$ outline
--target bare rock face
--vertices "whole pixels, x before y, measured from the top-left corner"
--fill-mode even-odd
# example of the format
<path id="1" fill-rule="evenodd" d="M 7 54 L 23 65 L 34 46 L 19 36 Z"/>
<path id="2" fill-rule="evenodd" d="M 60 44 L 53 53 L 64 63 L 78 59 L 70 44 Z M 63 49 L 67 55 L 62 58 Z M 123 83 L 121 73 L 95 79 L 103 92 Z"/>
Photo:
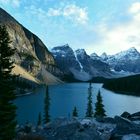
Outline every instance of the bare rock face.
<path id="1" fill-rule="evenodd" d="M 140 117 L 140 112 L 138 112 L 133 114 L 127 113 L 129 112 L 125 112 L 120 116 L 116 116 L 113 118 L 108 117 L 100 118 L 68 118 L 70 119 L 66 118 L 60 117 L 62 118 L 57 118 L 46 124 L 42 126 L 38 126 L 37 128 L 31 125 L 28 125 L 28 127 L 30 131 L 31 136 L 38 136 L 38 135 L 44 138 L 44 140 L 140 140 Z M 20 135 L 24 135 L 27 133 L 27 123 L 24 128 L 19 126 L 17 129 L 17 136 Z M 131 120 L 131 119 L 135 117 L 135 120 Z M 124 117 L 128 117 L 129 115 L 129 119 Z"/>
<path id="2" fill-rule="evenodd" d="M 11 47 L 16 49 L 16 52 L 13 58 L 13 59 L 15 62 L 17 64 L 21 66 L 27 70 L 30 73 L 36 77 L 38 77 L 38 75 L 41 75 L 41 71 L 42 65 L 45 66 L 46 70 L 47 70 L 52 73 L 55 73 L 55 63 L 54 59 L 52 55 L 48 50 L 47 48 L 39 38 L 19 23 L 10 15 L 7 12 L 0 8 L 0 25 L 4 25 L 6 26 L 10 36 L 11 41 L 12 41 L 10 45 L 11 45 Z"/>
<path id="3" fill-rule="evenodd" d="M 57 64 L 61 70 L 65 73 L 71 73 L 71 69 L 74 69 L 80 71 L 80 67 L 78 62 L 77 62 L 75 57 L 74 52 L 69 46 L 67 43 L 66 45 L 54 47 L 52 50 L 52 54 L 53 54 Z"/>
<path id="4" fill-rule="evenodd" d="M 75 51 L 71 50 L 73 49 L 67 44 L 66 45 L 54 47 L 52 50 L 52 53 L 54 57 L 57 64 L 61 70 L 61 71 L 65 72 L 63 73 L 70 76 L 68 77 L 72 77 L 71 74 L 73 75 L 75 79 L 82 81 L 87 81 L 93 78 L 94 77 L 105 77 L 107 78 L 112 76 L 112 71 L 111 73 L 109 65 L 105 63 L 98 59 L 94 60 L 88 55 L 84 49 L 79 49 Z"/>

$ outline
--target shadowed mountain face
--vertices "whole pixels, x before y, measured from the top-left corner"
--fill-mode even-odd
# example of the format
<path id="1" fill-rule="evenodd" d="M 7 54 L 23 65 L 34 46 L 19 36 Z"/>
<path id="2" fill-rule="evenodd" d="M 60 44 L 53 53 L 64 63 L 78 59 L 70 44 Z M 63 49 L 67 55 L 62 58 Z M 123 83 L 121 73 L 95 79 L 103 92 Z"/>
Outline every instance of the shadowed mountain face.
<path id="1" fill-rule="evenodd" d="M 92 78 L 93 77 L 101 76 L 106 77 L 110 77 L 111 75 L 111 73 L 109 65 L 99 60 L 94 60 L 88 55 L 87 54 L 84 49 L 79 49 L 75 51 L 74 51 L 70 48 L 68 44 L 67 44 L 63 46 L 58 46 L 53 48 L 52 51 L 53 54 L 56 62 L 60 69 L 66 74 L 70 74 L 72 73 L 76 79 L 84 81 L 86 81 Z"/>
<path id="2" fill-rule="evenodd" d="M 21 66 L 27 70 L 30 73 L 36 77 L 42 79 L 41 77 L 42 77 L 41 71 L 42 67 L 51 72 L 51 73 L 55 73 L 55 63 L 54 59 L 52 55 L 48 50 L 47 48 L 39 38 L 19 23 L 10 15 L 7 12 L 0 8 L 0 25 L 4 25 L 6 26 L 10 36 L 12 43 L 10 44 L 12 48 L 16 48 L 16 52 L 13 58 L 13 59 L 15 62 L 17 64 Z"/>
<path id="3" fill-rule="evenodd" d="M 76 69 L 74 70 L 80 71 L 80 67 L 78 62 L 76 60 L 74 53 L 74 52 L 67 44 L 63 46 L 58 46 L 53 48 L 52 51 L 53 54 L 56 62 L 59 67 L 65 74 L 70 73 L 71 73 L 71 69 Z"/>
<path id="4" fill-rule="evenodd" d="M 66 74 L 72 73 L 76 79 L 84 81 L 86 81 L 94 77 L 116 78 L 135 74 L 140 72 L 140 54 L 134 47 L 129 49 L 125 51 L 123 51 L 114 55 L 108 55 L 105 53 L 104 53 L 100 56 L 99 56 L 95 53 L 94 53 L 89 56 L 84 49 L 79 49 L 75 51 L 74 51 L 70 48 L 68 44 L 67 44 L 63 46 L 54 47 L 52 50 L 52 54 L 53 54 L 57 64 L 61 70 L 62 71 Z"/>

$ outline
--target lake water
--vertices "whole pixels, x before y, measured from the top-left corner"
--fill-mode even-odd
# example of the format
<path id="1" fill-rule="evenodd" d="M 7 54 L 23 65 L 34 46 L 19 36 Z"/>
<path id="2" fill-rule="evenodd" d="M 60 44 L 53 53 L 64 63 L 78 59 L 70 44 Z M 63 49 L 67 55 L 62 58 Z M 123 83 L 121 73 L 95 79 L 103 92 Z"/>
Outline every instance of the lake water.
<path id="1" fill-rule="evenodd" d="M 88 89 L 89 85 L 88 83 L 73 83 L 71 84 L 65 84 L 59 85 L 49 86 L 50 106 L 50 113 L 51 119 L 53 119 L 59 117 L 71 117 L 72 111 L 75 105 L 77 107 L 78 113 L 80 118 L 84 118 L 87 106 Z M 136 113 L 134 112 L 140 111 L 140 97 L 139 97 L 117 94 L 111 91 L 102 88 L 102 84 L 92 84 L 92 91 L 93 109 L 95 109 L 96 96 L 98 92 L 99 88 L 100 89 L 102 97 L 103 97 L 103 103 L 105 106 L 106 113 L 107 115 L 112 117 L 116 115 L 119 115 L 125 111 L 127 111 L 131 113 Z M 19 97 L 16 99 L 15 103 L 18 107 L 17 112 L 17 117 L 18 123 L 23 124 L 27 121 L 32 122 L 30 123 L 36 124 L 38 117 L 40 111 L 43 118 L 44 110 L 44 105 L 45 91 L 46 91 L 45 87 L 40 87 L 42 88 L 37 89 L 33 94 L 25 96 Z"/>

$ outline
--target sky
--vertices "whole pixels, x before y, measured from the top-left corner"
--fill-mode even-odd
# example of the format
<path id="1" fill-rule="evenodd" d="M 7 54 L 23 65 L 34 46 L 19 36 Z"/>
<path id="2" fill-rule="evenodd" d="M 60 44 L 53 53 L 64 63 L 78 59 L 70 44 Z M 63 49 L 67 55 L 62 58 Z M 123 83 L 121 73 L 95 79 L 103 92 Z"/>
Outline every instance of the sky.
<path id="1" fill-rule="evenodd" d="M 131 47 L 135 47 L 140 52 L 140 0 L 0 0 L 0 7 L 4 9 L 8 12 L 25 27 L 34 33 L 44 42 L 46 46 L 50 49 L 56 46 L 59 46 L 67 44 L 74 50 L 84 48 L 88 54 L 95 52 L 100 56 L 104 51 L 108 54 L 114 54 L 121 51 L 126 50 Z"/>

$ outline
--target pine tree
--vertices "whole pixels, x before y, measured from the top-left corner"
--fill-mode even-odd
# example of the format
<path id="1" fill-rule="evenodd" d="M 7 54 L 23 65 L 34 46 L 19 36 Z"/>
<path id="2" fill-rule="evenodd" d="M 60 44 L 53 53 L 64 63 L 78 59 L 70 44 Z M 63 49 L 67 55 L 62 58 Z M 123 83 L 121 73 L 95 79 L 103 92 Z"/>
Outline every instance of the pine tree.
<path id="1" fill-rule="evenodd" d="M 92 101 L 92 88 L 91 83 L 89 83 L 88 94 L 88 102 L 87 106 L 86 117 L 92 117 L 93 116 L 93 112 Z"/>
<path id="2" fill-rule="evenodd" d="M 104 110 L 104 106 L 102 102 L 103 102 L 102 97 L 99 89 L 97 96 L 97 101 L 95 105 L 95 112 L 94 116 L 97 117 L 102 117 L 106 116 L 105 112 L 107 111 Z"/>
<path id="3" fill-rule="evenodd" d="M 50 103 L 49 90 L 48 86 L 46 86 L 46 91 L 44 103 L 45 104 L 44 113 L 44 122 L 45 124 L 49 122 L 50 120 L 49 110 L 50 108 Z"/>
<path id="4" fill-rule="evenodd" d="M 13 77 L 11 74 L 11 72 L 13 68 L 13 63 L 11 59 L 12 55 L 14 55 L 15 50 L 13 49 L 9 46 L 11 42 L 10 43 L 10 38 L 5 26 L 0 26 L 0 140 L 12 140 L 15 136 L 15 131 L 16 123 L 15 119 L 16 115 L 16 107 L 13 103 L 14 98 L 15 100 L 14 86 L 12 81 Z"/>
<path id="5" fill-rule="evenodd" d="M 42 123 L 41 111 L 38 116 L 38 119 L 37 126 L 40 126 Z"/>
<path id="6" fill-rule="evenodd" d="M 74 107 L 72 115 L 74 116 L 72 117 L 78 117 L 78 114 L 77 109 L 78 108 Z"/>

